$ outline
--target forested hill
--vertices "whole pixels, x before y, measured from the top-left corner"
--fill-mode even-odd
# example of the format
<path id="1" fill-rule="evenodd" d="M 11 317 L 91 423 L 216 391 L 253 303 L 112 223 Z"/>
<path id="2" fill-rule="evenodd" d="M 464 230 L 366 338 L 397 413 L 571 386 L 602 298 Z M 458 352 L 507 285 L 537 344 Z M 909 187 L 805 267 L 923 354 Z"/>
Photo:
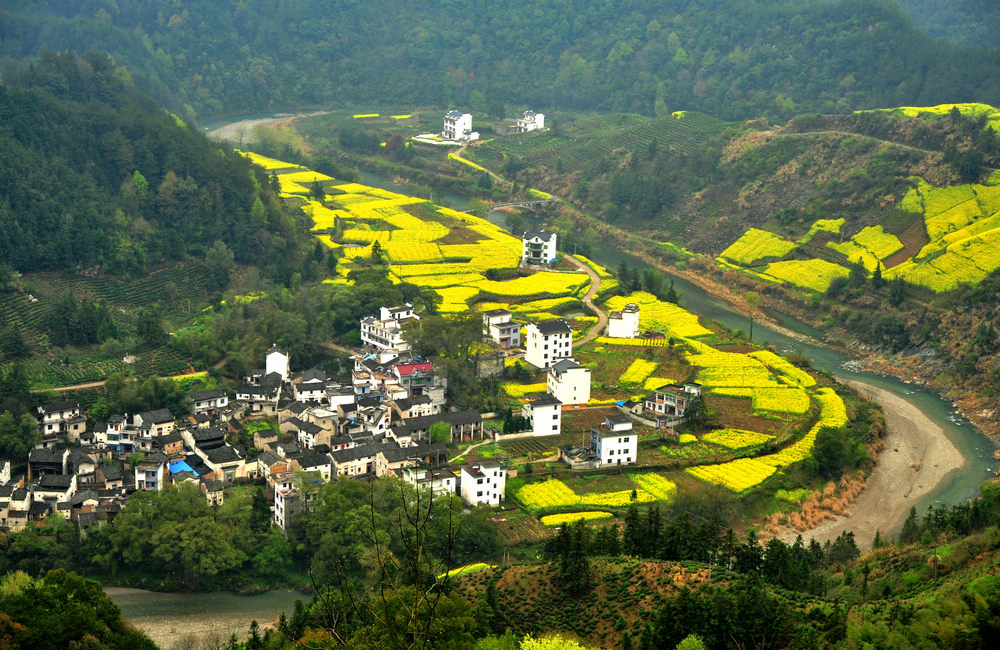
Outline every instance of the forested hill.
<path id="1" fill-rule="evenodd" d="M 1000 4 L 993 0 L 900 0 L 900 4 L 913 18 L 915 22 L 933 36 L 945 38 L 955 43 L 969 45 L 1000 46 L 1000 32 L 997 28 L 1000 23 Z"/>
<path id="2" fill-rule="evenodd" d="M 327 2 L 316 0 L 242 0 L 230 4 L 204 0 L 41 0 L 27 3 L 0 3 L 0 55 L 22 60 L 46 48 L 108 51 L 160 100 L 190 117 L 341 104 L 458 105 L 481 114 L 520 104 L 549 109 L 576 108 L 651 114 L 683 109 L 698 110 L 723 119 L 746 119 L 762 115 L 781 120 L 803 112 L 840 113 L 859 108 L 969 101 L 1000 103 L 1000 50 L 964 47 L 928 36 L 894 0 L 763 0 L 749 4 L 718 0 L 624 0 L 612 3 L 582 3 L 563 0 L 494 3 L 466 0 L 398 0 Z"/>
<path id="3" fill-rule="evenodd" d="M 121 274 L 141 274 L 166 261 L 202 255 L 222 240 L 238 261 L 264 266 L 296 263 L 296 224 L 275 199 L 266 175 L 238 154 L 211 141 L 132 87 L 126 71 L 117 68 L 107 55 L 90 53 L 81 59 L 72 54 L 47 53 L 28 70 L 0 84 L 0 263 L 19 271 L 88 269 Z"/>

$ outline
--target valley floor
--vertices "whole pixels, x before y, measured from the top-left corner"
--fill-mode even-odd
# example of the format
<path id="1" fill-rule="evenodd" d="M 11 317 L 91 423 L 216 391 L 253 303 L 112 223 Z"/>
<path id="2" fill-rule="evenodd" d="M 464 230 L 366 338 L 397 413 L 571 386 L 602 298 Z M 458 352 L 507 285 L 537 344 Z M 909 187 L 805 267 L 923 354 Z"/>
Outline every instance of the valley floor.
<path id="1" fill-rule="evenodd" d="M 857 381 L 850 381 L 850 385 L 864 395 L 882 406 L 886 421 L 885 447 L 879 454 L 876 466 L 868 480 L 863 491 L 849 508 L 848 515 L 824 522 L 803 535 L 804 539 L 812 537 L 821 543 L 835 538 L 845 531 L 853 531 L 859 547 L 863 550 L 870 549 L 876 530 L 885 536 L 899 529 L 911 509 L 921 497 L 934 489 L 950 474 L 961 469 L 966 463 L 960 452 L 944 433 L 942 429 L 927 417 L 916 404 L 882 389 Z M 783 540 L 789 543 L 794 541 L 796 533 L 783 536 Z"/>

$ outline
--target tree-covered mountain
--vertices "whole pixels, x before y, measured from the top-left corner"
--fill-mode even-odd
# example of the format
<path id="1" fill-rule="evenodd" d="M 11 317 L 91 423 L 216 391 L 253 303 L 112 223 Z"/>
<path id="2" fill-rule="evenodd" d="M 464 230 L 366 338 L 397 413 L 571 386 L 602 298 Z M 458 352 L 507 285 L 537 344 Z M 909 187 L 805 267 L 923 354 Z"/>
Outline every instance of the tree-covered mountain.
<path id="1" fill-rule="evenodd" d="M 89 53 L 83 57 L 48 52 L 27 69 L 0 85 L 0 262 L 18 271 L 86 269 L 121 274 L 141 274 L 164 262 L 195 256 L 217 266 L 239 262 L 271 269 L 276 279 L 287 279 L 300 259 L 300 228 L 276 199 L 264 172 L 227 147 L 214 143 L 132 87 L 128 73 L 103 54 Z"/>
<path id="2" fill-rule="evenodd" d="M 1000 22 L 1000 5 L 994 0 L 899 0 L 900 4 L 913 18 L 916 23 L 934 37 L 945 38 L 957 44 L 995 47 L 1000 46 L 1000 31 L 996 30 Z"/>
<path id="3" fill-rule="evenodd" d="M 507 105 L 628 111 L 647 115 L 689 108 L 727 119 L 745 119 L 764 114 L 782 119 L 807 111 L 842 112 L 857 108 L 967 101 L 1000 102 L 1000 52 L 936 40 L 920 29 L 895 0 L 767 1 L 751 3 L 630 0 L 614 3 L 577 3 L 564 0 L 512 3 L 402 1 L 325 3 L 318 0 L 242 0 L 233 4 L 200 0 L 143 0 L 121 4 L 112 0 L 43 0 L 7 6 L 0 14 L 0 56 L 18 59 L 34 56 L 45 48 L 107 51 L 131 71 L 138 84 L 189 117 L 340 104 L 458 104 L 480 113 Z"/>

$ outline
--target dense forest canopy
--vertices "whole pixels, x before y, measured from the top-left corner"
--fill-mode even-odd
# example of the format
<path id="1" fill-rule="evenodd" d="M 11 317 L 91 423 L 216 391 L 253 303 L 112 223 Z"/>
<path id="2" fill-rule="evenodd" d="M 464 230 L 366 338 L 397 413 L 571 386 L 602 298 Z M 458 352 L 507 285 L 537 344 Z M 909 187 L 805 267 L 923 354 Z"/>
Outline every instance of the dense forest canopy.
<path id="1" fill-rule="evenodd" d="M 18 271 L 90 269 L 138 275 L 165 261 L 214 253 L 244 263 L 275 267 L 296 262 L 301 230 L 275 198 L 266 175 L 238 154 L 218 144 L 156 105 L 149 97 L 133 88 L 127 73 L 104 54 L 88 53 L 84 57 L 46 52 L 32 66 L 0 85 L 0 260 Z"/>
<path id="2" fill-rule="evenodd" d="M 233 4 L 193 0 L 145 0 L 120 4 L 113 0 L 42 0 L 30 3 L 7 3 L 0 22 L 0 56 L 16 59 L 36 55 L 45 48 L 107 51 L 131 72 L 139 85 L 189 118 L 333 104 L 457 104 L 480 113 L 506 105 L 590 109 L 651 114 L 689 108 L 727 119 L 746 119 L 764 114 L 781 119 L 806 111 L 843 112 L 857 108 L 967 101 L 1000 102 L 1000 50 L 962 46 L 928 36 L 894 0 L 809 1 L 769 0 L 752 3 L 630 0 L 614 3 L 577 3 L 564 0 L 518 3 L 400 1 L 327 3 L 316 0 L 241 0 Z"/>
<path id="3" fill-rule="evenodd" d="M 993 0 L 899 0 L 900 4 L 913 18 L 916 23 L 934 37 L 940 37 L 959 44 L 969 45 L 1000 46 L 1000 32 L 996 29 L 1000 22 L 1000 5 Z"/>

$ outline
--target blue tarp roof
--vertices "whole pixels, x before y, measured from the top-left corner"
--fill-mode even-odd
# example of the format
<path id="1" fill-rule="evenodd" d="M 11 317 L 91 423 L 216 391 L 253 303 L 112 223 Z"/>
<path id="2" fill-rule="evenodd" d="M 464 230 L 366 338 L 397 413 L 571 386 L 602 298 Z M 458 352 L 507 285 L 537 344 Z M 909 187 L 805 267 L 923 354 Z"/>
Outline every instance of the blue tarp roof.
<path id="1" fill-rule="evenodd" d="M 169 463 L 169 473 L 174 474 L 183 471 L 191 472 L 197 476 L 199 474 L 194 470 L 187 464 L 185 460 L 177 460 Z"/>

